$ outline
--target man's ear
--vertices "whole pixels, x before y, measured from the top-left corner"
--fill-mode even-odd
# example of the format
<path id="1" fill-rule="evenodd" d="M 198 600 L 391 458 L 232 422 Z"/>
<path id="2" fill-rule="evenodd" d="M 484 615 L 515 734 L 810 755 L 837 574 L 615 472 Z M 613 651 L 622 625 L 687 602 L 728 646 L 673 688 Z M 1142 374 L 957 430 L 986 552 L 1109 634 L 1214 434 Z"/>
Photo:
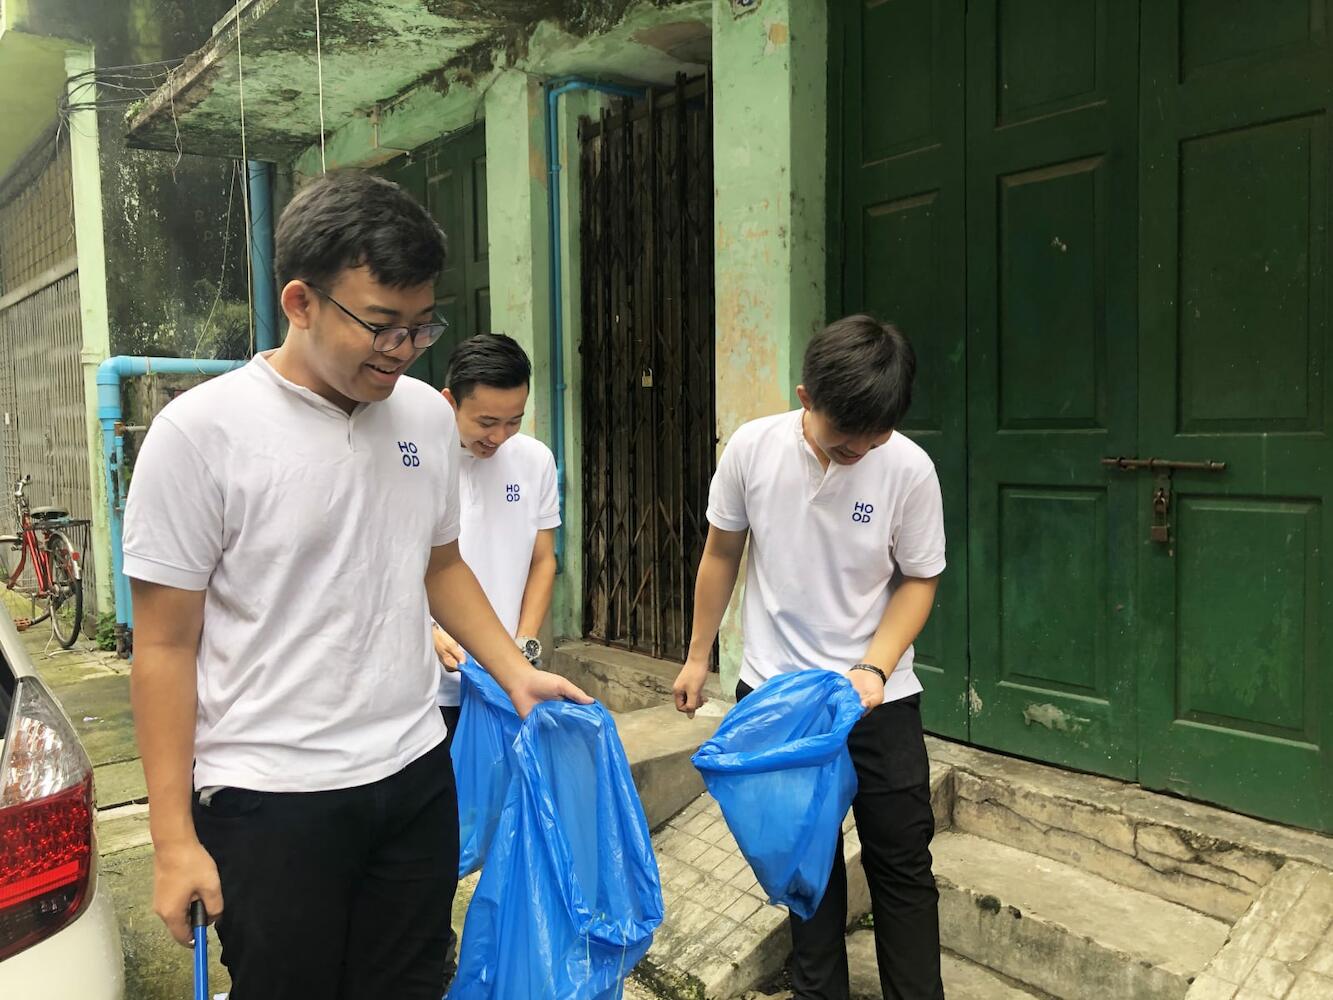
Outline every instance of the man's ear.
<path id="1" fill-rule="evenodd" d="M 280 296 L 280 303 L 283 311 L 292 327 L 307 330 L 311 325 L 313 317 L 312 312 L 317 298 L 308 285 L 298 280 L 292 280 L 283 287 Z"/>
<path id="2" fill-rule="evenodd" d="M 803 384 L 796 387 L 796 395 L 803 408 L 807 411 L 813 411 L 814 408 L 812 399 Z"/>
<path id="3" fill-rule="evenodd" d="M 454 397 L 450 389 L 446 388 L 442 390 L 442 396 L 446 399 L 456 412 L 458 411 L 458 403 Z"/>

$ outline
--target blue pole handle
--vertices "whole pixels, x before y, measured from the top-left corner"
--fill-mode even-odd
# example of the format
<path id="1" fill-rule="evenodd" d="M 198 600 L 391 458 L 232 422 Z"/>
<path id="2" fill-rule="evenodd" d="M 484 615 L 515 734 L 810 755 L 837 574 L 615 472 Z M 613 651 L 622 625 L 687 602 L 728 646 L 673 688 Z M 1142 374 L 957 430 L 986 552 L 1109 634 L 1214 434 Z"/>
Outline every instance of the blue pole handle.
<path id="1" fill-rule="evenodd" d="M 207 914 L 202 900 L 196 899 L 190 903 L 190 920 L 193 931 L 194 987 L 194 1000 L 209 1000 L 207 941 Z"/>

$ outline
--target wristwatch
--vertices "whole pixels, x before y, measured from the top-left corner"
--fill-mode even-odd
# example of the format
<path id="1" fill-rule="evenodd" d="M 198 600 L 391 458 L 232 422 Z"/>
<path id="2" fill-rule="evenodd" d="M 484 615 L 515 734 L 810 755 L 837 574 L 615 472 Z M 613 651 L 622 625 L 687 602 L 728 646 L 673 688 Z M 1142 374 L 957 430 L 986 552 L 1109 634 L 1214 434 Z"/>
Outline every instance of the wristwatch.
<path id="1" fill-rule="evenodd" d="M 533 637 L 519 636 L 515 640 L 519 648 L 527 660 L 534 666 L 540 661 L 543 649 L 542 645 L 538 639 Z"/>

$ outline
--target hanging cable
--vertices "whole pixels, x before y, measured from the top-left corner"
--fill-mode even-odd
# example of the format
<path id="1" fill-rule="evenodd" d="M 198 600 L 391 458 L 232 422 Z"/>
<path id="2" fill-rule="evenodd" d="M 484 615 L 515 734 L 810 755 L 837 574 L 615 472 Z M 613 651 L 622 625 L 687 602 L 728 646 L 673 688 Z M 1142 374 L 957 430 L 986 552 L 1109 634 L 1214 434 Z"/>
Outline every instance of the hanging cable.
<path id="1" fill-rule="evenodd" d="M 319 0 L 315 0 L 315 27 L 319 117 L 321 163 L 321 171 L 327 173 L 327 166 L 325 144 L 324 100 L 323 87 L 322 60 L 321 14 Z"/>
<path id="2" fill-rule="evenodd" d="M 252 255 L 252 240 L 248 168 L 242 186 L 245 228 L 247 311 L 249 323 L 249 356 L 253 356 L 255 347 L 254 298 Z M 245 15 L 243 11 L 238 11 L 236 19 L 238 68 L 238 99 L 239 103 L 241 159 L 242 163 L 248 165 L 248 156 L 245 113 L 244 80 L 242 45 L 242 23 Z"/>

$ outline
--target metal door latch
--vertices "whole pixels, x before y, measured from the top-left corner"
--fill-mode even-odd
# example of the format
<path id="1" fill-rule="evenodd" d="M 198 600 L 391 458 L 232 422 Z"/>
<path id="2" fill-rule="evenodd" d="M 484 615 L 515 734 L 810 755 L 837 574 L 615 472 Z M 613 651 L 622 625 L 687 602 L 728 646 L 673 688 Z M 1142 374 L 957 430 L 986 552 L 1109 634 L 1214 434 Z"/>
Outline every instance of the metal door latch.
<path id="1" fill-rule="evenodd" d="M 1170 525 L 1171 481 L 1169 473 L 1158 476 L 1152 499 L 1152 520 L 1150 530 L 1150 538 L 1154 543 L 1165 544 L 1170 543 Z"/>

